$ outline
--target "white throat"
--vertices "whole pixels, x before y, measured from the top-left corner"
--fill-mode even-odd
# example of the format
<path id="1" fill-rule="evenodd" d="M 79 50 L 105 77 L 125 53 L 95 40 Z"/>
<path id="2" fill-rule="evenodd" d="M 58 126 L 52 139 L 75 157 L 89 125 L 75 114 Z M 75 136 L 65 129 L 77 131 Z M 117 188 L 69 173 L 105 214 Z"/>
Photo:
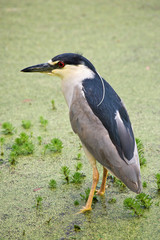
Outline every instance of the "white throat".
<path id="1" fill-rule="evenodd" d="M 62 91 L 68 106 L 70 109 L 70 107 L 72 100 L 74 89 L 78 84 L 79 87 L 81 91 L 82 89 L 82 81 L 85 79 L 90 78 L 90 79 L 94 78 L 95 74 L 94 72 L 84 65 L 72 66 L 74 65 L 66 65 L 63 70 L 63 72 L 61 76 L 62 80 Z"/>

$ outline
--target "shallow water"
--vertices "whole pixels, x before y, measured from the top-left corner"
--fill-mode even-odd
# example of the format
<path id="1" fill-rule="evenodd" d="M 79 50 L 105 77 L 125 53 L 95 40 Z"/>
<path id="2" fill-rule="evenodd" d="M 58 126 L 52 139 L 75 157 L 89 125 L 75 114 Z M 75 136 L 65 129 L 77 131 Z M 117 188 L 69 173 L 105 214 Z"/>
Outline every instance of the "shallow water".
<path id="1" fill-rule="evenodd" d="M 17 131 L 13 136 L 5 137 L 5 154 L 1 157 L 0 174 L 0 239 L 109 239 L 160 239 L 160 206 L 156 206 L 160 200 L 160 196 L 157 192 L 155 174 L 160 172 L 159 156 L 160 148 L 160 112 L 159 45 L 160 4 L 158 0 L 151 1 L 113 1 L 95 0 L 87 2 L 83 0 L 79 2 L 71 0 L 67 1 L 23 1 L 1 1 L 0 16 L 0 32 L 1 38 L 0 49 L 1 55 L 0 62 L 1 66 L 0 85 L 0 124 L 6 121 L 10 122 L 16 127 Z M 153 198 L 153 203 L 149 211 L 145 211 L 145 217 L 138 218 L 130 214 L 123 206 L 124 199 L 129 196 L 135 197 L 135 194 L 128 190 L 122 192 L 116 187 L 111 185 L 107 190 L 105 196 L 98 197 L 98 201 L 93 204 L 93 210 L 85 214 L 76 214 L 85 203 L 81 200 L 80 195 L 92 184 L 92 169 L 83 152 L 79 147 L 80 141 L 73 133 L 70 126 L 67 107 L 61 92 L 60 79 L 38 74 L 24 74 L 19 71 L 25 67 L 47 61 L 54 56 L 63 52 L 81 52 L 94 63 L 97 70 L 114 88 L 122 98 L 128 110 L 133 127 L 135 136 L 141 139 L 145 147 L 145 156 L 147 160 L 147 165 L 141 169 L 142 181 L 147 181 L 147 188 L 143 190 Z M 19 157 L 17 165 L 12 168 L 8 162 L 8 157 L 13 140 L 23 131 L 33 135 L 32 139 L 35 145 L 35 151 L 33 155 L 24 157 Z M 67 165 L 73 174 L 77 162 L 76 158 L 78 153 L 81 153 L 82 171 L 86 176 L 82 184 L 78 185 L 64 183 L 60 170 L 62 166 Z M 49 153 L 43 156 L 43 145 L 49 142 L 54 136 L 62 140 L 64 147 L 61 154 L 54 155 Z M 31 120 L 33 127 L 29 130 L 25 130 L 20 126 L 23 119 Z M 49 121 L 46 132 L 40 125 L 38 120 L 41 115 Z M 57 183 L 57 189 L 51 191 L 48 187 L 50 179 L 55 179 Z M 43 198 L 41 209 L 34 208 L 37 195 Z M 53 111 L 50 103 L 54 98 L 57 110 Z M 42 146 L 38 145 L 37 136 L 42 136 Z M 116 198 L 116 203 L 112 204 L 107 203 L 110 198 Z M 74 200 L 79 200 L 80 206 L 74 206 Z M 98 164 L 99 171 L 102 178 L 102 167 Z M 79 231 L 75 230 L 74 225 L 81 227 Z M 97 186 L 100 187 L 101 180 Z"/>

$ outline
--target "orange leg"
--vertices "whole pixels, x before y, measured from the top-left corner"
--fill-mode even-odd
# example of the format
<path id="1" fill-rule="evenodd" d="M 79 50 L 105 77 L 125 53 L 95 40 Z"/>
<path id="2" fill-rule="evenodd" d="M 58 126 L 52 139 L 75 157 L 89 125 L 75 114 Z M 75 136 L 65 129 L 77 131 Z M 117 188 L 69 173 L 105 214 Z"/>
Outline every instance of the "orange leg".
<path id="1" fill-rule="evenodd" d="M 93 169 L 93 181 L 89 196 L 85 207 L 82 208 L 79 213 L 83 213 L 87 211 L 92 210 L 92 209 L 91 207 L 93 198 L 95 191 L 99 178 L 99 174 L 96 166 L 94 166 Z"/>
<path id="2" fill-rule="evenodd" d="M 97 190 L 97 195 L 104 195 L 105 191 L 106 182 L 108 173 L 108 170 L 107 169 L 103 167 L 103 177 L 101 186 L 99 190 Z"/>

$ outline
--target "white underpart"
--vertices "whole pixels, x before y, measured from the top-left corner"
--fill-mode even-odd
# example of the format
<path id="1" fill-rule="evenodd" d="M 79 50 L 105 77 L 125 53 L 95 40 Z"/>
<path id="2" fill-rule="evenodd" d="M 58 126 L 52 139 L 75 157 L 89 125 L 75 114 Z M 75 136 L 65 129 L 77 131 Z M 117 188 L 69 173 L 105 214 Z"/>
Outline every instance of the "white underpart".
<path id="1" fill-rule="evenodd" d="M 87 149 L 84 144 L 82 144 L 83 148 L 84 151 L 92 167 L 96 167 L 96 160 L 93 156 Z"/>
<path id="2" fill-rule="evenodd" d="M 123 156 L 125 160 L 128 164 L 136 163 L 139 167 L 140 168 L 138 153 L 137 148 L 136 142 L 135 141 L 135 145 L 133 157 L 132 159 L 128 161 L 129 160 L 124 157 L 126 156 Z M 123 132 L 124 131 L 128 131 L 127 130 L 122 120 L 118 110 L 116 112 L 115 118 L 118 128 L 121 128 Z"/>
<path id="3" fill-rule="evenodd" d="M 62 91 L 68 106 L 69 107 L 70 107 L 73 95 L 74 88 L 78 85 L 82 91 L 82 81 L 85 79 L 90 78 L 88 79 L 93 79 L 95 75 L 95 73 L 86 66 L 82 64 L 76 66 L 74 65 L 66 65 L 61 69 L 54 69 L 52 73 L 51 74 L 59 76 L 62 80 Z M 82 93 L 83 95 L 83 90 Z"/>

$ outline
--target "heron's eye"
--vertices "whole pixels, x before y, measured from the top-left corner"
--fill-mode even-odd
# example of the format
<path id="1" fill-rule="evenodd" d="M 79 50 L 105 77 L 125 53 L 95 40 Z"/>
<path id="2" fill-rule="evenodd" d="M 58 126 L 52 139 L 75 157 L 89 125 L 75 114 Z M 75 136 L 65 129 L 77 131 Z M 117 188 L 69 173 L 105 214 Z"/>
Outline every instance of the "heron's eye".
<path id="1" fill-rule="evenodd" d="M 65 65 L 63 61 L 59 61 L 58 64 L 59 68 L 63 68 Z"/>

